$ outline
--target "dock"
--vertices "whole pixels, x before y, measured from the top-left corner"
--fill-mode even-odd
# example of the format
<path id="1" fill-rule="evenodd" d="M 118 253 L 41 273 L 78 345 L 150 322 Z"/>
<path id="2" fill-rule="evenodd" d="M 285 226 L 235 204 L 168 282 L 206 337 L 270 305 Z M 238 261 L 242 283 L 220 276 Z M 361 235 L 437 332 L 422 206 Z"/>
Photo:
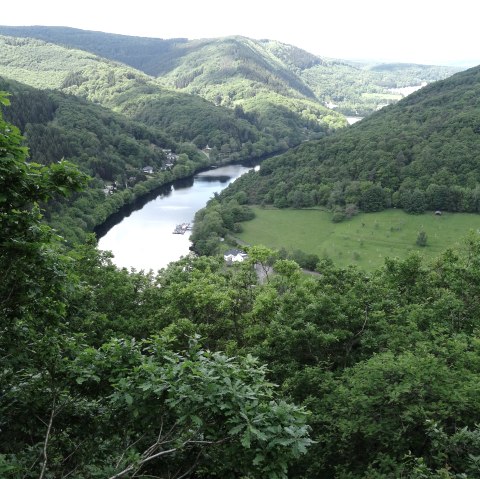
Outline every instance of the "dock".
<path id="1" fill-rule="evenodd" d="M 192 227 L 190 223 L 181 223 L 183 224 L 176 225 L 175 230 L 174 228 L 173 234 L 185 234 L 186 231 L 191 231 L 192 229 Z"/>

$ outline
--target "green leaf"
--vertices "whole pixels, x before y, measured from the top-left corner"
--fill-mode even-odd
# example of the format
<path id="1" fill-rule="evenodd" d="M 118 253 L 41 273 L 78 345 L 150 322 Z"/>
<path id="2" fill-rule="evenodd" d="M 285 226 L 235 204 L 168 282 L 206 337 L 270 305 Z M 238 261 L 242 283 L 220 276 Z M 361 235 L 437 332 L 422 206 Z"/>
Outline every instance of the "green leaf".
<path id="1" fill-rule="evenodd" d="M 250 431 L 247 429 L 241 439 L 241 445 L 245 448 L 249 449 L 251 445 L 251 438 Z"/>
<path id="2" fill-rule="evenodd" d="M 203 424 L 203 422 L 201 418 L 195 415 L 192 415 L 191 418 L 192 422 L 198 426 L 202 426 Z"/>
<path id="3" fill-rule="evenodd" d="M 238 434 L 241 430 L 245 428 L 247 426 L 244 424 L 240 424 L 236 426 L 229 430 L 229 435 L 234 435 Z"/>

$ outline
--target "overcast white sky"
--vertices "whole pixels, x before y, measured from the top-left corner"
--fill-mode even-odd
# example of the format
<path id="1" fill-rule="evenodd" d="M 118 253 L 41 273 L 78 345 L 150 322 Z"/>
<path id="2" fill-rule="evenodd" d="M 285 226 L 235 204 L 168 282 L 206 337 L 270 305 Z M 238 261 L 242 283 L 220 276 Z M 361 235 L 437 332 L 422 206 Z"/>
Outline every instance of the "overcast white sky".
<path id="1" fill-rule="evenodd" d="M 350 59 L 370 59 L 437 64 L 460 64 L 474 65 L 480 63 L 478 40 L 480 4 L 475 0 L 406 0 L 394 2 L 387 0 L 183 0 L 81 0 L 77 2 L 65 0 L 24 0 L 1 10 L 0 25 L 57 25 L 124 34 L 164 38 L 185 37 L 190 39 L 231 35 L 242 35 L 258 39 L 269 38 L 292 44 L 322 56 Z"/>

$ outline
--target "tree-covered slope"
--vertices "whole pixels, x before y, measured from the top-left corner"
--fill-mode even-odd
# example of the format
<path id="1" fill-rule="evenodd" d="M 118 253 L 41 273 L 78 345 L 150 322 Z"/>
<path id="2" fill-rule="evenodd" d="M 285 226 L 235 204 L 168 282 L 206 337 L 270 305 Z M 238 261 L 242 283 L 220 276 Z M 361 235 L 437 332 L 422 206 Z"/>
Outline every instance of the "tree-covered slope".
<path id="1" fill-rule="evenodd" d="M 264 43 L 244 37 L 237 36 L 221 38 L 191 41 L 178 47 L 178 66 L 165 73 L 161 76 L 162 81 L 174 87 L 191 91 L 196 91 L 218 103 L 227 103 L 245 98 L 259 90 L 273 91 L 286 96 L 315 100 L 315 95 L 309 88 L 280 58 L 264 47 Z M 233 95 L 224 97 L 218 89 L 222 86 L 228 89 L 230 84 Z M 235 87 L 240 80 L 246 84 L 239 84 Z"/>
<path id="2" fill-rule="evenodd" d="M 82 50 L 129 65 L 150 75 L 159 75 L 159 66 L 167 63 L 172 57 L 172 51 L 175 51 L 176 45 L 186 43 L 188 39 L 167 39 L 139 37 L 115 34 L 64 27 L 40 26 L 0 26 L 0 34 L 15 37 L 30 37 L 59 45 Z"/>
<path id="3" fill-rule="evenodd" d="M 270 81 L 274 88 L 285 90 L 289 88 L 300 91 L 304 95 L 313 99 L 314 95 L 304 83 L 275 55 L 270 54 L 268 50 L 263 47 L 263 43 L 243 37 L 229 37 L 217 39 L 204 39 L 200 40 L 148 38 L 113 34 L 62 27 L 48 27 L 44 26 L 18 27 L 0 26 L 0 34 L 15 37 L 40 39 L 46 42 L 90 52 L 102 57 L 124 63 L 151 75 L 162 76 L 178 67 L 181 69 L 175 75 L 179 84 L 190 83 L 188 69 L 193 66 L 198 67 L 200 63 L 206 66 L 206 80 L 226 82 L 232 74 L 239 73 L 249 79 L 263 82 Z M 296 48 L 303 55 L 309 55 L 318 62 L 321 60 Z"/>
<path id="4" fill-rule="evenodd" d="M 254 120 L 262 129 L 270 132 L 290 146 L 323 133 L 325 124 L 335 127 L 345 126 L 345 120 L 318 101 L 313 92 L 301 78 L 280 58 L 264 47 L 264 43 L 243 37 L 226 37 L 228 38 L 192 41 L 178 47 L 179 58 L 175 67 L 163 73 L 159 80 L 163 85 L 202 96 L 215 104 L 232 108 Z"/>
<path id="5" fill-rule="evenodd" d="M 68 159 L 91 177 L 87 190 L 66 200 L 55 198 L 49 200 L 46 218 L 68 241 L 79 241 L 84 239 L 86 234 L 125 204 L 144 194 L 149 190 L 167 181 L 172 173 L 164 170 L 168 162 L 163 149 L 168 148 L 180 151 L 179 146 L 163 132 L 133 121 L 100 106 L 79 98 L 55 92 L 37 90 L 18 83 L 0 78 L 0 89 L 11 93 L 11 105 L 5 112 L 5 116 L 24 133 L 30 161 L 44 165 L 54 164 L 63 159 Z M 142 169 L 148 166 L 152 167 L 156 175 L 146 175 Z M 193 156 L 191 160 L 200 160 Z"/>
<path id="6" fill-rule="evenodd" d="M 54 91 L 36 89 L 20 83 L 0 77 L 0 90 L 9 92 L 11 105 L 4 112 L 5 117 L 14 124 L 23 132 L 30 151 L 31 160 L 45 165 L 53 163 L 64 157 L 73 160 L 84 171 L 105 181 L 125 182 L 128 176 L 129 170 L 136 171 L 148 165 L 160 168 L 166 159 L 163 149 L 179 148 L 177 143 L 162 130 L 149 127 L 84 99 Z"/>
<path id="7" fill-rule="evenodd" d="M 322 63 L 303 69 L 299 74 L 315 93 L 316 97 L 338 111 L 347 115 L 366 116 L 389 104 L 394 104 L 407 95 L 413 87 L 418 88 L 432 82 L 444 79 L 463 69 L 443 66 L 404 64 L 365 64 L 348 62 L 341 60 L 327 59 Z"/>
<path id="8" fill-rule="evenodd" d="M 73 163 L 92 178 L 86 191 L 71 198 L 68 203 L 54 199 L 50 201 L 47 213 L 48 220 L 70 240 L 80 239 L 95 226 L 105 220 L 110 213 L 156 186 L 208 163 L 207 157 L 193 148 L 177 143 L 163 131 L 129 119 L 122 115 L 77 97 L 53 91 L 40 90 L 0 77 L 0 91 L 9 91 L 10 106 L 5 109 L 5 117 L 21 130 L 28 146 L 30 161 L 43 165 L 55 164 L 63 158 Z M 173 170 L 166 167 L 169 162 L 164 149 L 176 151 L 179 155 Z M 142 169 L 148 166 L 153 169 L 153 174 L 146 175 Z"/>
<path id="9" fill-rule="evenodd" d="M 14 27 L 0 26 L 0 34 L 34 38 L 91 52 L 107 58 L 125 63 L 145 72 L 163 79 L 170 85 L 197 93 L 209 99 L 230 106 L 237 104 L 245 98 L 265 90 L 274 96 L 266 99 L 264 94 L 256 99 L 261 103 L 279 101 L 278 94 L 296 98 L 300 95 L 345 114 L 364 116 L 387 104 L 394 103 L 402 97 L 402 92 L 391 90 L 397 88 L 417 86 L 448 77 L 461 69 L 457 68 L 427 65 L 377 63 L 367 64 L 322 58 L 294 46 L 271 40 L 255 40 L 243 37 L 232 37 L 198 40 L 145 38 L 81 30 L 62 27 Z M 326 114 L 317 107 L 317 118 Z M 251 110 L 253 105 L 245 105 Z"/>
<path id="10" fill-rule="evenodd" d="M 29 38 L 0 37 L 0 74 L 36 87 L 53 89 L 78 96 L 102 105 L 115 111 L 126 114 L 133 119 L 141 119 L 154 126 L 160 126 L 178 142 L 193 141 L 202 148 L 208 143 L 214 149 L 213 153 L 226 155 L 233 152 L 240 156 L 250 156 L 250 150 L 261 155 L 281 148 L 280 140 L 268 133 L 261 132 L 255 125 L 226 108 L 218 107 L 197 96 L 172 91 L 160 86 L 153 78 L 137 70 L 80 50 L 71 49 Z M 329 128 L 325 124 L 324 131 Z"/>
<path id="11" fill-rule="evenodd" d="M 399 207 L 411 212 L 422 211 L 426 209 L 476 212 L 480 211 L 480 111 L 479 107 L 480 83 L 480 67 L 456 74 L 449 79 L 432 84 L 406 98 L 397 104 L 383 109 L 357 124 L 330 137 L 316 142 L 309 142 L 281 156 L 265 161 L 259 173 L 251 173 L 240 180 L 223 194 L 230 195 L 235 191 L 245 191 L 251 203 L 264 203 L 282 207 L 288 206 L 301 207 L 319 205 L 345 210 L 350 205 L 356 205 L 365 211 L 375 211 L 391 206 Z"/>
<path id="12" fill-rule="evenodd" d="M 408 87 L 420 86 L 437 80 L 443 79 L 461 70 L 457 68 L 429 65 L 375 63 L 369 64 L 336 59 L 323 58 L 309 53 L 294 46 L 271 40 L 261 40 L 263 48 L 280 60 L 308 86 L 322 104 L 347 115 L 365 116 L 388 104 L 395 103 L 407 94 L 397 89 Z"/>

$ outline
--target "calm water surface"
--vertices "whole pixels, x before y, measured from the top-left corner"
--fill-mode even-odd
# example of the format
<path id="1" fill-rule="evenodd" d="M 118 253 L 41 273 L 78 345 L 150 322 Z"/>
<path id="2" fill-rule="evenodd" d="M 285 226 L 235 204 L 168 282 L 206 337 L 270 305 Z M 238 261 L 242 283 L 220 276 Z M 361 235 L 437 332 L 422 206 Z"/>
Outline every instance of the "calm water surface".
<path id="1" fill-rule="evenodd" d="M 233 181 L 251 168 L 240 165 L 230 165 L 196 174 L 193 179 L 176 182 L 171 188 L 148 203 L 141 209 L 132 213 L 108 231 L 98 242 L 99 249 L 112 251 L 114 256 L 113 261 L 117 266 L 155 271 L 188 254 L 190 243 L 188 230 L 184 235 L 172 233 L 176 225 L 185 222 L 192 222 L 196 211 L 204 207 L 215 192 L 220 192 Z"/>

